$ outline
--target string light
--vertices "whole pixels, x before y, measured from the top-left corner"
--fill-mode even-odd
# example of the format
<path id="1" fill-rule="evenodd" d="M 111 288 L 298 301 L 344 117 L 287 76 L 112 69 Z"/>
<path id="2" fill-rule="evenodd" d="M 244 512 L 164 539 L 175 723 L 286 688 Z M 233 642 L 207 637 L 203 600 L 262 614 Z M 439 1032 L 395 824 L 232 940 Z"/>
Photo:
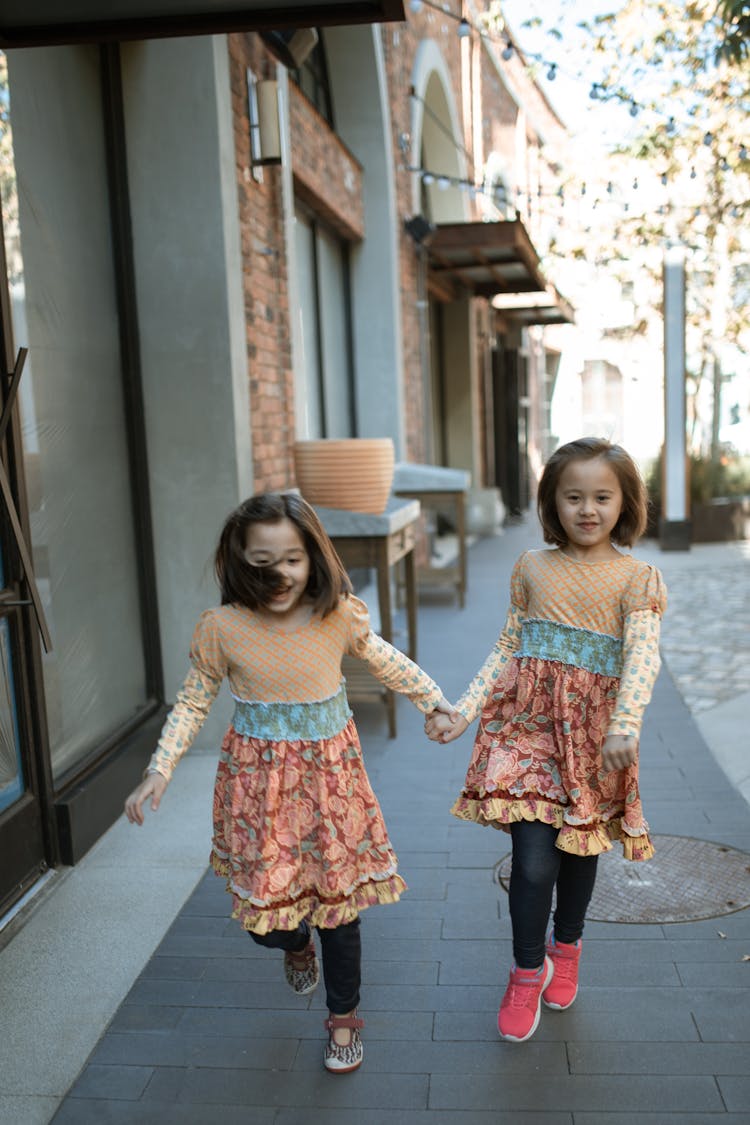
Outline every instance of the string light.
<path id="1" fill-rule="evenodd" d="M 459 23 L 457 31 L 458 37 L 462 39 L 471 36 L 471 26 L 469 22 L 466 18 L 462 18 Z"/>
<path id="2" fill-rule="evenodd" d="M 547 80 L 551 82 L 555 80 L 557 73 L 557 66 L 555 63 L 551 63 L 547 72 L 546 76 Z"/>
<path id="3" fill-rule="evenodd" d="M 479 185 L 470 180 L 432 171 L 419 167 L 402 167 L 404 171 L 419 175 L 425 187 L 435 184 L 441 192 L 451 187 L 467 192 L 473 201 L 482 196 L 501 211 L 507 211 L 512 205 L 517 217 L 525 213 L 530 218 L 551 220 L 560 225 L 564 225 L 564 217 L 567 205 L 565 190 L 561 185 L 553 191 L 545 193 L 540 185 L 530 194 L 518 187 L 514 189 L 515 203 L 511 205 L 504 183 Z M 606 183 L 606 197 L 592 196 L 588 204 L 592 211 L 599 209 L 600 205 L 606 202 L 608 216 L 612 206 L 619 207 L 631 222 L 646 222 L 654 213 L 660 216 L 685 214 L 698 219 L 704 212 L 703 208 L 692 203 L 662 205 L 654 211 L 631 212 L 629 200 L 616 197 L 614 181 Z M 727 204 L 726 211 L 733 217 L 739 217 L 745 211 L 750 210 L 750 199 L 740 204 Z M 544 207 L 544 199 L 560 201 L 554 214 Z M 580 186 L 581 199 L 590 195 L 589 187 L 584 181 Z M 668 183 L 668 173 L 664 172 L 660 178 L 663 185 Z M 632 181 L 632 190 L 639 190 L 639 182 L 637 178 Z"/>

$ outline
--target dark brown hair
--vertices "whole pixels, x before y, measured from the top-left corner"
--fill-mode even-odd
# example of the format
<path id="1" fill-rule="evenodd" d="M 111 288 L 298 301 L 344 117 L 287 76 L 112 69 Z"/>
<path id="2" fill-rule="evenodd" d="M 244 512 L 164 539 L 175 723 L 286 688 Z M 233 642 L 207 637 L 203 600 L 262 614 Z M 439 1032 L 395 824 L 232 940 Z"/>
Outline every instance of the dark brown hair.
<path id="1" fill-rule="evenodd" d="M 546 462 L 538 488 L 537 508 L 545 542 L 564 547 L 568 541 L 557 514 L 556 494 L 561 474 L 571 462 L 601 458 L 615 472 L 623 494 L 622 509 L 618 520 L 611 534 L 611 540 L 621 546 L 631 547 L 645 532 L 647 520 L 648 498 L 645 486 L 635 462 L 623 448 L 604 439 L 586 437 L 568 443 L 558 448 Z"/>
<path id="2" fill-rule="evenodd" d="M 311 506 L 299 495 L 292 493 L 262 493 L 247 499 L 227 517 L 219 539 L 214 561 L 215 575 L 221 591 L 221 604 L 239 604 L 255 610 L 267 603 L 270 593 L 280 585 L 280 577 L 273 567 L 252 566 L 245 557 L 248 530 L 251 525 L 262 522 L 276 523 L 286 518 L 294 524 L 302 537 L 310 562 L 310 571 L 306 592 L 313 601 L 315 611 L 323 617 L 334 610 L 340 598 L 352 592 L 351 583 L 329 537 Z"/>

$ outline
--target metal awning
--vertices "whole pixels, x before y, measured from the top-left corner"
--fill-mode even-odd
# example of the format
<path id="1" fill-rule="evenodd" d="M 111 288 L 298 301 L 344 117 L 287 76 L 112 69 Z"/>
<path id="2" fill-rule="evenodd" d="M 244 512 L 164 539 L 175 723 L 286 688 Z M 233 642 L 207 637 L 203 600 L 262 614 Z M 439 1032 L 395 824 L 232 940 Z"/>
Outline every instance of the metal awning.
<path id="1" fill-rule="evenodd" d="M 491 300 L 510 319 L 523 324 L 572 322 L 573 309 L 546 280 L 539 267 L 539 258 L 521 218 L 488 222 L 462 222 L 437 225 L 425 241 L 429 267 L 429 286 L 437 295 L 449 300 L 462 291 Z"/>
<path id="2" fill-rule="evenodd" d="M 524 326 L 575 323 L 575 312 L 572 306 L 559 292 L 554 286 L 548 283 L 544 291 L 528 293 L 498 294 L 492 298 L 492 305 L 505 320 Z"/>
<path id="3" fill-rule="evenodd" d="M 105 3 L 100 0 L 2 0 L 0 11 L 0 49 L 22 47 L 155 38 L 289 28 L 400 21 L 405 20 L 403 0 L 279 0 L 109 0 Z"/>

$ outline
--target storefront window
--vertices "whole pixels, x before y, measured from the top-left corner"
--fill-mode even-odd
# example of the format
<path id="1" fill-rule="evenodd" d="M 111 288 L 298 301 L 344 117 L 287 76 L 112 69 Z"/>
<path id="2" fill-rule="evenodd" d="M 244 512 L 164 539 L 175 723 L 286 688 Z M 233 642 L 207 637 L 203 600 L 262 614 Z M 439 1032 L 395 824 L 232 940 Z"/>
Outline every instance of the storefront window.
<path id="1" fill-rule="evenodd" d="M 16 69 L 11 55 L 2 154 L 3 208 L 15 342 L 30 349 L 19 391 L 24 463 L 35 575 L 52 635 L 53 651 L 43 657 L 44 689 L 53 776 L 57 784 L 143 708 L 147 694 L 127 436 L 104 145 L 96 66 L 81 68 L 71 51 L 23 59 Z"/>
<path id="2" fill-rule="evenodd" d="M 0 619 L 0 812 L 14 802 L 23 792 L 23 785 L 21 759 L 9 638 L 8 624 L 5 619 Z"/>

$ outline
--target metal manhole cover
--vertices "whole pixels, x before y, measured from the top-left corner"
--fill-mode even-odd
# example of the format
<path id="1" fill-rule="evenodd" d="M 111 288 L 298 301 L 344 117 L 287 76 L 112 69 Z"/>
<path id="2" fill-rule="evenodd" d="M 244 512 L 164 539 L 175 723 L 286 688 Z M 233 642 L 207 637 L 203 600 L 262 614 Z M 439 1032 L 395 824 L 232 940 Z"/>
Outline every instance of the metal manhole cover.
<path id="1" fill-rule="evenodd" d="M 626 861 L 617 845 L 600 857 L 595 887 L 587 918 L 594 921 L 632 923 L 662 923 L 701 920 L 735 912 L 750 905 L 750 854 L 726 846 L 688 837 L 652 835 L 656 855 L 647 862 Z M 511 854 L 496 863 L 493 877 L 507 892 L 510 876 Z"/>

